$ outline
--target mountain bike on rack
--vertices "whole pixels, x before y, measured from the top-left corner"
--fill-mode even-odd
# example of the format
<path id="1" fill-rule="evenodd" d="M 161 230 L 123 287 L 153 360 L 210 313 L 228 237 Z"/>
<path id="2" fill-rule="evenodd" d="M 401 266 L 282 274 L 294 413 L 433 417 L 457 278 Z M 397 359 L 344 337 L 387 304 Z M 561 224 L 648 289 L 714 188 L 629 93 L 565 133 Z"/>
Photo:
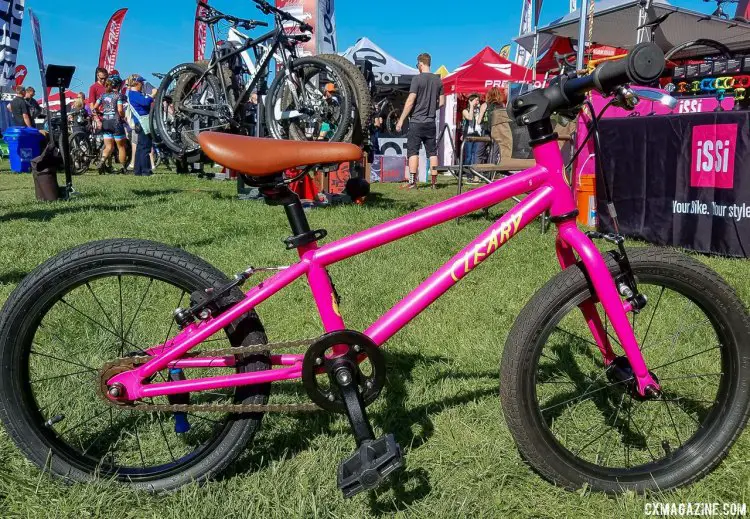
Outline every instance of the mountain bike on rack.
<path id="1" fill-rule="evenodd" d="M 562 270 L 534 295 L 509 332 L 501 363 L 501 398 L 505 420 L 524 458 L 546 478 L 567 489 L 588 488 L 606 492 L 664 490 L 691 483 L 715 468 L 745 427 L 750 409 L 750 316 L 737 295 L 717 273 L 684 254 L 661 248 L 626 249 L 621 236 L 582 232 L 575 224 L 577 212 L 551 122 L 553 112 L 577 112 L 593 88 L 632 108 L 637 98 L 627 83 L 648 84 L 661 76 L 665 57 L 655 44 L 640 44 L 623 61 L 603 63 L 590 75 L 569 74 L 515 100 L 508 109 L 516 121 L 528 128 L 537 165 L 522 172 L 331 243 L 318 245 L 327 232 L 311 229 L 300 202 L 280 173 L 293 167 L 326 168 L 361 158 L 361 150 L 352 144 L 290 142 L 208 132 L 198 136 L 204 152 L 217 163 L 248 175 L 270 204 L 283 206 L 292 230 L 285 247 L 297 250 L 301 261 L 288 267 L 248 268 L 230 280 L 214 267 L 189 253 L 153 242 L 120 239 L 95 242 L 66 251 L 37 268 L 13 291 L 0 314 L 0 417 L 10 437 L 28 458 L 43 469 L 68 481 L 89 481 L 100 476 L 151 491 L 172 489 L 216 475 L 235 459 L 256 433 L 264 413 L 322 411 L 346 414 L 356 441 L 355 452 L 339 464 L 337 482 L 346 497 L 377 486 L 404 464 L 404 453 L 393 434 L 375 435 L 366 410 L 387 386 L 383 344 L 544 212 L 557 227 L 556 251 Z M 363 332 L 347 329 L 327 266 L 523 194 L 528 195 Z M 325 333 L 317 338 L 269 344 L 256 308 L 301 277 L 308 281 Z M 243 293 L 240 286 L 263 274 L 273 274 Z M 289 382 L 297 380 L 306 400 L 294 399 Z M 602 254 L 593 240 L 612 242 L 615 250 Z M 285 389 L 270 402 L 271 388 L 283 380 Z"/>
<path id="2" fill-rule="evenodd" d="M 212 57 L 208 63 L 186 63 L 173 68 L 162 81 L 155 99 L 154 125 L 165 145 L 176 153 L 185 154 L 199 149 L 198 135 L 203 131 L 222 131 L 248 135 L 251 126 L 248 112 L 265 99 L 265 121 L 271 136 L 278 139 L 340 141 L 351 125 L 352 95 L 341 70 L 330 62 L 312 57 L 297 58 L 297 44 L 310 40 L 311 26 L 274 7 L 264 0 L 253 0 L 262 13 L 274 15 L 275 29 L 255 39 L 244 35 L 237 28 L 251 30 L 268 24 L 261 21 L 243 19 L 224 14 L 204 4 L 208 14 L 199 20 L 206 23 L 213 43 Z M 228 41 L 217 41 L 216 26 L 221 22 L 230 25 Z M 279 67 L 267 95 L 267 82 L 272 59 Z M 283 27 L 284 22 L 294 24 L 304 33 L 295 35 Z M 164 108 L 166 98 L 171 101 L 173 113 L 168 115 Z M 253 49 L 255 62 L 248 53 Z M 333 93 L 326 87 L 333 84 Z"/>

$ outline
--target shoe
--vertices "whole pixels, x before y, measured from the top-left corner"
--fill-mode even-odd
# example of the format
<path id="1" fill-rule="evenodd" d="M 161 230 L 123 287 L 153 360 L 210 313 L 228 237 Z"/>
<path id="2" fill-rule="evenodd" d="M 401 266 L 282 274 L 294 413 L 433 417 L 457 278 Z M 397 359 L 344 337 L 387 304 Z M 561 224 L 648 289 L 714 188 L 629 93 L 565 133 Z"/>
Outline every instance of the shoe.
<path id="1" fill-rule="evenodd" d="M 411 190 L 415 190 L 419 187 L 417 183 L 413 183 L 415 184 L 409 184 L 407 188 L 407 189 Z"/>

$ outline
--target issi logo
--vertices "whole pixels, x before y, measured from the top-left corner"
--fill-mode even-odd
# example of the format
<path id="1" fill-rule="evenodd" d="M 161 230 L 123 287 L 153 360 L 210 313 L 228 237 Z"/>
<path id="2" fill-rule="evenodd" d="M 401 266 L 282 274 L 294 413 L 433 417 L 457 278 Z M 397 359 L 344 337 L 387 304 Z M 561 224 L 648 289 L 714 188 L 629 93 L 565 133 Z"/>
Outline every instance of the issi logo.
<path id="1" fill-rule="evenodd" d="M 691 187 L 700 187 L 726 189 L 732 189 L 734 185 L 735 161 L 738 124 L 719 124 L 717 125 L 702 125 L 693 127 L 692 141 L 691 180 Z"/>

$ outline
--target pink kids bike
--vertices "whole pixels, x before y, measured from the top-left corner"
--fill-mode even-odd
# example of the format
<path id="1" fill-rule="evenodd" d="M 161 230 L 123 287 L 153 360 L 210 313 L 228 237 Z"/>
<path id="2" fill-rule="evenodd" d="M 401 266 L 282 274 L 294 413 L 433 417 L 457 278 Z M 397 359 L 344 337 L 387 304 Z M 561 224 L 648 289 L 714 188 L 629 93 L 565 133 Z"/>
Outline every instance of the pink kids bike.
<path id="1" fill-rule="evenodd" d="M 357 447 L 338 467 L 338 485 L 346 497 L 377 486 L 405 462 L 395 435 L 375 436 L 366 411 L 386 386 L 386 363 L 380 346 L 539 216 L 548 211 L 558 231 L 556 249 L 562 271 L 537 292 L 511 328 L 502 356 L 500 394 L 506 422 L 524 459 L 544 477 L 568 490 L 586 486 L 604 492 L 663 490 L 693 482 L 715 468 L 744 428 L 750 407 L 750 318 L 738 296 L 717 274 L 685 255 L 665 249 L 643 248 L 625 252 L 621 236 L 582 232 L 575 226 L 576 208 L 550 119 L 554 112 L 574 113 L 592 88 L 632 105 L 633 92 L 623 84 L 652 82 L 662 74 L 665 58 L 656 46 L 645 44 L 635 47 L 626 61 L 602 63 L 590 76 L 569 75 L 515 100 L 508 111 L 530 131 L 537 166 L 341 240 L 319 245 L 327 232 L 310 228 L 301 204 L 278 172 L 297 167 L 326 167 L 361 158 L 360 148 L 347 144 L 284 142 L 212 133 L 200 134 L 203 151 L 216 162 L 252 177 L 270 204 L 283 206 L 292 230 L 285 246 L 299 251 L 300 262 L 288 267 L 249 268 L 230 280 L 206 262 L 183 251 L 151 242 L 121 239 L 96 242 L 66 251 L 37 268 L 13 292 L 0 314 L 0 416 L 9 435 L 28 458 L 44 470 L 71 482 L 103 477 L 151 491 L 170 490 L 193 481 L 202 482 L 226 468 L 252 440 L 265 413 L 323 410 L 347 415 Z M 327 266 L 522 194 L 527 196 L 362 333 L 345 328 L 335 291 Z M 313 339 L 269 344 L 256 308 L 300 277 L 308 282 L 326 334 Z M 616 244 L 614 251 L 602 254 L 591 240 L 603 238 Z M 245 293 L 238 288 L 257 274 L 272 273 Z"/>

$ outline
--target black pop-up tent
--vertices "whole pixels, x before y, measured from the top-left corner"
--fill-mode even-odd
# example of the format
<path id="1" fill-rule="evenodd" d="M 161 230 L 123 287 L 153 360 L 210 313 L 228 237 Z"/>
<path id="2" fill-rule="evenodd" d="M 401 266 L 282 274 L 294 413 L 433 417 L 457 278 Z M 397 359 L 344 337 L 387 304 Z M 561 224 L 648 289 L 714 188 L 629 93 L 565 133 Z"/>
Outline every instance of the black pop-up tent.
<path id="1" fill-rule="evenodd" d="M 417 69 L 406 65 L 389 54 L 369 39 L 362 37 L 356 43 L 345 51 L 342 55 L 354 63 L 358 61 L 366 61 L 371 62 L 377 89 L 381 91 L 396 90 L 409 90 L 412 78 L 419 73 Z"/>
<path id="2" fill-rule="evenodd" d="M 661 21 L 654 33 L 653 41 L 659 45 L 665 52 L 680 44 L 690 40 L 705 39 L 715 40 L 725 45 L 731 51 L 741 51 L 750 49 L 750 24 L 738 19 L 729 20 L 674 6 L 667 0 L 654 0 L 647 2 L 640 0 L 600 0 L 595 3 L 592 43 L 630 49 L 637 43 L 639 27 L 646 22 Z M 573 12 L 554 21 L 547 26 L 539 28 L 539 48 L 546 48 L 557 38 L 578 39 L 579 12 Z M 716 54 L 717 50 L 710 47 L 695 46 L 677 54 L 675 58 Z M 514 39 L 518 44 L 531 52 L 534 45 L 534 34 L 526 34 Z"/>

